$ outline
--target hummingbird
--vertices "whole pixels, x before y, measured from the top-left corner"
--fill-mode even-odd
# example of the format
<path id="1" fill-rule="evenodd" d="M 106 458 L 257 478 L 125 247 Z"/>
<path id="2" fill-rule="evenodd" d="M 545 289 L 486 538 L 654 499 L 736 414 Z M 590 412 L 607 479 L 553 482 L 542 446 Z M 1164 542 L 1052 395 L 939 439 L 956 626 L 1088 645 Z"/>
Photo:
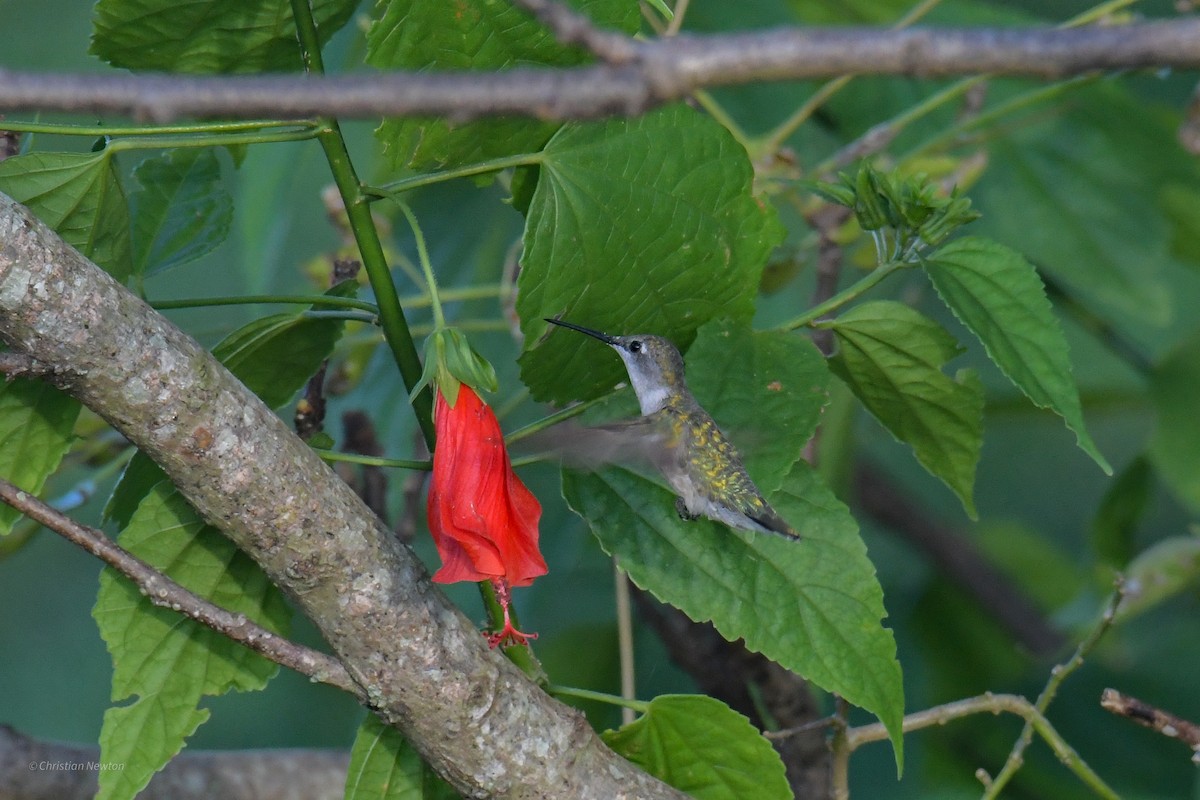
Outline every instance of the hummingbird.
<path id="1" fill-rule="evenodd" d="M 654 440 L 646 446 L 654 448 L 651 459 L 677 495 L 676 510 L 681 518 L 691 520 L 703 516 L 733 528 L 780 535 L 792 540 L 802 538 L 767 502 L 747 472 L 740 455 L 686 386 L 684 360 L 676 347 L 665 337 L 641 334 L 614 336 L 558 319 L 545 318 L 546 322 L 583 333 L 610 345 L 623 360 L 643 416 L 625 424 Z"/>

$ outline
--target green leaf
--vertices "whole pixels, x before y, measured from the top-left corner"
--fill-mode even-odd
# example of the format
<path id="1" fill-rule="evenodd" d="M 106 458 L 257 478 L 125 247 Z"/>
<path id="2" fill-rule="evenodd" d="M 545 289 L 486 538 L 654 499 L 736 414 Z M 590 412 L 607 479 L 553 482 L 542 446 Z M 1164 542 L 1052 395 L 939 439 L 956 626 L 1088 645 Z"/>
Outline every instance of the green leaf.
<path id="1" fill-rule="evenodd" d="M 132 193 L 129 197 L 133 222 L 134 274 L 148 276 L 199 257 L 213 250 L 227 235 L 232 216 L 232 200 L 221 183 L 220 167 L 215 152 L 206 148 L 182 148 L 143 161 L 133 172 L 142 188 Z"/>
<path id="2" fill-rule="evenodd" d="M 1196 442 L 1200 440 L 1200 420 L 1196 400 L 1200 393 L 1200 330 L 1187 338 L 1166 355 L 1149 376 L 1150 399 L 1155 413 L 1155 424 L 1147 453 L 1149 459 L 1175 497 L 1194 513 L 1200 511 L 1200 460 L 1196 456 Z"/>
<path id="3" fill-rule="evenodd" d="M 717 700 L 703 695 L 665 695 L 654 698 L 642 717 L 618 730 L 605 732 L 602 737 L 609 746 L 650 774 L 699 800 L 790 800 L 792 794 L 780 756 L 748 719 Z"/>
<path id="4" fill-rule="evenodd" d="M 1195 159 L 1177 145 L 1178 117 L 1132 96 L 1128 90 L 1107 81 L 1071 91 L 1071 103 L 1061 103 L 1054 114 L 1038 114 L 989 135 L 988 168 L 972 193 L 985 216 L 978 226 L 995 240 L 1016 243 L 1039 268 L 1105 314 L 1156 327 L 1168 324 L 1172 315 L 1172 294 L 1165 267 L 1178 265 L 1171 253 L 1171 215 L 1160 207 L 1159 189 L 1171 182 L 1196 183 L 1198 172 Z"/>
<path id="5" fill-rule="evenodd" d="M 207 0 L 203 2 L 181 3 L 174 0 L 99 0 L 94 7 L 90 52 L 114 66 L 134 70 L 191 73 L 252 73 L 272 71 L 299 71 L 303 65 L 289 0 Z M 311 0 L 310 4 L 322 45 L 349 21 L 359 0 Z"/>
<path id="6" fill-rule="evenodd" d="M 492 71 L 521 66 L 573 66 L 592 60 L 585 50 L 561 44 L 531 16 L 511 3 L 498 3 L 493 0 L 458 0 L 452 4 L 435 0 L 391 0 L 368 32 L 367 63 L 383 69 Z M 420 169 L 462 165 L 508 155 L 537 152 L 560 125 L 529 119 L 507 118 L 457 123 L 432 117 L 386 120 L 376 132 L 393 167 Z M 571 4 L 603 27 L 634 33 L 641 23 L 637 3 L 629 0 L 572 0 Z"/>
<path id="7" fill-rule="evenodd" d="M 1093 518 L 1091 528 L 1091 542 L 1099 558 L 1117 570 L 1123 568 L 1134 555 L 1133 535 L 1151 500 L 1154 483 L 1154 472 L 1147 457 L 1142 456 L 1133 460 L 1108 487 Z"/>
<path id="8" fill-rule="evenodd" d="M 187 736 L 208 718 L 209 712 L 197 708 L 202 696 L 261 689 L 278 668 L 274 663 L 177 612 L 154 606 L 132 583 L 108 567 L 101 575 L 99 593 L 93 615 L 114 662 L 113 702 L 136 696 L 134 703 L 110 708 L 105 714 L 100 739 L 102 762 L 123 764 L 122 770 L 101 771 L 99 798 L 132 798 L 182 747 Z M 118 540 L 121 546 L 197 594 L 230 611 L 242 614 L 282 636 L 288 627 L 289 612 L 285 601 L 255 563 L 215 529 L 205 524 L 178 493 L 164 481 L 143 501 Z"/>
<path id="9" fill-rule="evenodd" d="M 1078 445 L 1109 475 L 1113 470 L 1097 449 L 1085 427 L 1077 389 L 1072 378 L 1067 344 L 1036 271 L 1023 256 L 1009 248 L 986 239 L 967 237 L 947 244 L 923 263 L 940 297 L 962 322 L 980 339 L 992 361 L 1039 407 L 1051 408 L 1076 435 Z"/>
<path id="10" fill-rule="evenodd" d="M 332 352 L 343 331 L 343 321 L 334 319 L 306 317 L 303 313 L 292 312 L 270 316 L 254 321 L 231 333 L 213 348 L 213 354 L 242 382 L 272 408 L 277 408 L 291 400 Z M 165 474 L 148 456 L 138 451 L 126 468 L 107 503 L 104 512 L 105 518 L 120 523 L 127 520 L 136 506 Z M 356 285 L 349 281 L 332 288 L 326 294 L 342 296 L 353 293 Z"/>
<path id="11" fill-rule="evenodd" d="M 1126 595 L 1117 610 L 1117 620 L 1122 622 L 1147 611 L 1170 598 L 1200 584 L 1200 536 L 1177 536 L 1160 541 L 1142 553 L 1124 570 Z"/>
<path id="12" fill-rule="evenodd" d="M 72 440 L 72 432 L 81 407 L 77 401 L 43 381 L 23 378 L 0 380 L 0 476 L 33 495 L 40 494 L 48 477 L 57 469 Z M 21 514 L 9 505 L 0 505 L 0 534 L 7 534 Z"/>
<path id="13" fill-rule="evenodd" d="M 123 471 L 107 502 L 103 511 L 103 519 L 123 528 L 128 525 L 138 506 L 156 485 L 166 479 L 166 474 L 153 460 L 139 450 L 130 460 Z"/>
<path id="14" fill-rule="evenodd" d="M 971 518 L 977 518 L 972 496 L 975 472 L 982 446 L 983 390 L 974 371 L 963 370 L 953 380 L 941 371 L 943 365 L 963 351 L 953 337 L 938 324 L 900 302 L 882 301 L 862 304 L 827 324 L 837 338 L 840 350 L 830 364 L 867 408 L 898 440 L 910 444 L 919 462 L 957 494 Z"/>
<path id="15" fill-rule="evenodd" d="M 360 727 L 351 750 L 346 786 L 345 800 L 452 800 L 460 796 L 431 770 L 397 730 L 383 724 L 375 715 L 370 714 Z"/>
<path id="16" fill-rule="evenodd" d="M 743 149 L 722 126 L 684 106 L 676 105 L 636 119 L 564 126 L 545 148 L 540 177 L 527 216 L 517 307 L 528 348 L 520 360 L 522 378 L 536 399 L 559 401 L 596 396 L 624 378 L 624 370 L 616 359 L 597 365 L 585 338 L 563 331 L 546 338 L 543 317 L 557 317 L 615 334 L 654 333 L 667 336 L 686 348 L 698 327 L 713 318 L 749 319 L 765 259 L 783 236 L 774 209 L 752 195 L 753 170 Z"/>
<path id="17" fill-rule="evenodd" d="M 28 208 L 43 222 L 50 226 L 68 243 L 124 284 L 131 273 L 132 263 L 128 207 L 108 149 L 95 153 L 37 153 L 0 160 L 0 190 Z"/>
<path id="18" fill-rule="evenodd" d="M 310 317 L 294 312 L 273 315 L 256 320 L 231 333 L 213 349 L 213 353 L 226 367 L 271 408 L 277 408 L 288 402 L 329 356 L 343 332 L 344 321 L 335 319 Z"/>
<path id="19" fill-rule="evenodd" d="M 617 557 L 635 584 L 698 621 L 710 621 L 727 640 L 743 639 L 748 647 L 879 716 L 891 734 L 898 766 L 902 759 L 903 686 L 892 633 L 880 624 L 884 613 L 881 588 L 849 510 L 822 485 L 805 461 L 798 461 L 777 491 L 767 497 L 776 510 L 802 532 L 803 540 L 795 542 L 776 536 L 735 531 L 707 520 L 682 521 L 675 512 L 672 494 L 647 480 L 615 466 L 598 473 L 563 472 L 563 492 L 571 508 L 585 518 L 606 552 Z"/>

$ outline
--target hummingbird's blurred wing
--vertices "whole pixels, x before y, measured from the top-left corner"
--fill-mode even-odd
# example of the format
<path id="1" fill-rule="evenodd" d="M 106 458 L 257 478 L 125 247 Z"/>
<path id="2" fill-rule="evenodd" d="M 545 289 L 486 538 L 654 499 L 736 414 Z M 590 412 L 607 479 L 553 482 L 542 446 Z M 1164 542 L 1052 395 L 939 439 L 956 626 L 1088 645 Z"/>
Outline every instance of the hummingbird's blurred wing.
<path id="1" fill-rule="evenodd" d="M 662 420 L 650 417 L 639 417 L 592 426 L 584 426 L 569 420 L 526 438 L 514 444 L 514 449 L 524 452 L 555 456 L 567 467 L 592 470 L 611 464 L 638 467 L 652 466 L 661 472 L 664 468 L 663 459 L 669 457 L 667 443 L 669 430 Z"/>

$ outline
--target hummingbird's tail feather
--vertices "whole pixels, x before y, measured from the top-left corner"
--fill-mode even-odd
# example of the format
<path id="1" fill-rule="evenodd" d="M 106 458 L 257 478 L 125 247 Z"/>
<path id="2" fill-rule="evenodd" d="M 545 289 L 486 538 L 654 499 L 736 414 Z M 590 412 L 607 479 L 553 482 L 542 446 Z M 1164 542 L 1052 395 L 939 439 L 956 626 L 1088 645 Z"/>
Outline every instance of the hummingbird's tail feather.
<path id="1" fill-rule="evenodd" d="M 755 516 L 750 517 L 753 521 L 762 527 L 764 531 L 777 534 L 792 540 L 801 540 L 801 535 L 796 531 L 772 509 L 768 507 L 765 511 Z"/>

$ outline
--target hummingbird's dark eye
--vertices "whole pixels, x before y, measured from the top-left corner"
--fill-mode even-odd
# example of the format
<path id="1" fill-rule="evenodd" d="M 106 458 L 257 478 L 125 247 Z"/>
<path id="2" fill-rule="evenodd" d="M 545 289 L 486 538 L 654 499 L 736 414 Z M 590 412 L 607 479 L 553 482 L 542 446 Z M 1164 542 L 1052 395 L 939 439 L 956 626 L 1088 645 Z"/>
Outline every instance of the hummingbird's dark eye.
<path id="1" fill-rule="evenodd" d="M 642 343 L 638 340 L 634 340 L 629 344 L 628 349 L 631 353 L 637 353 L 641 351 L 642 347 Z"/>

